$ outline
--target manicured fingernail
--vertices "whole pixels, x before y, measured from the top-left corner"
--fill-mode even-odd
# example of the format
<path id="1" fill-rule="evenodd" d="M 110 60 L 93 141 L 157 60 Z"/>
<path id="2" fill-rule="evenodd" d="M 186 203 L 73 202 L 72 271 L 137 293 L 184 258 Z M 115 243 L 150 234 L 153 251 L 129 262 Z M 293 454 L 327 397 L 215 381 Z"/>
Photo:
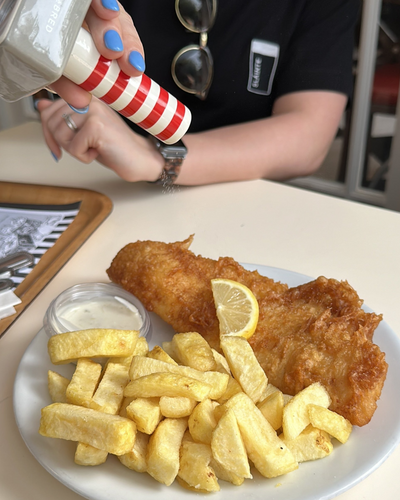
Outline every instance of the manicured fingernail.
<path id="1" fill-rule="evenodd" d="M 123 50 L 123 44 L 120 36 L 118 32 L 114 30 L 110 30 L 105 33 L 104 38 L 104 42 L 106 47 L 110 50 L 114 51 L 119 52 Z"/>
<path id="2" fill-rule="evenodd" d="M 84 108 L 76 108 L 69 104 L 67 105 L 75 112 L 79 114 L 85 114 L 87 113 L 89 109 L 89 105 L 88 105 Z"/>
<path id="3" fill-rule="evenodd" d="M 137 51 L 132 51 L 130 54 L 128 59 L 130 64 L 136 69 L 139 71 L 144 72 L 145 70 L 145 62 L 142 55 Z"/>
<path id="4" fill-rule="evenodd" d="M 53 158 L 57 163 L 59 160 L 57 156 L 51 151 L 50 151 Z"/>
<path id="5" fill-rule="evenodd" d="M 109 10 L 116 11 L 120 11 L 118 3 L 116 0 L 102 0 L 101 4 L 102 2 L 103 7 Z"/>

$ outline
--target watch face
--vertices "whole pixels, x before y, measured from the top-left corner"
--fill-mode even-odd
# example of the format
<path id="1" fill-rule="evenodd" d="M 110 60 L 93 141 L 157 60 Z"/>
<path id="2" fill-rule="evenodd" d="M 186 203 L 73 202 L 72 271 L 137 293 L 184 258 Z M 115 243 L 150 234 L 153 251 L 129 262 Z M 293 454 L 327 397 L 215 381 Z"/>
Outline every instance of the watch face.
<path id="1" fill-rule="evenodd" d="M 170 145 L 160 144 L 159 148 L 161 153 L 164 158 L 185 158 L 185 157 L 187 153 L 187 149 L 181 139 L 178 142 L 172 145 Z"/>

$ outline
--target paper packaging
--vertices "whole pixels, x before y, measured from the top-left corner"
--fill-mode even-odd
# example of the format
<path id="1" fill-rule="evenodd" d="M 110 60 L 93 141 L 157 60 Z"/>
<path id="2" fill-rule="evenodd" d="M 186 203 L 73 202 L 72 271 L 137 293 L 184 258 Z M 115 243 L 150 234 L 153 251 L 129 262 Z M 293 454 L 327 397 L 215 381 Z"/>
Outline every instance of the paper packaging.
<path id="1" fill-rule="evenodd" d="M 0 280 L 0 320 L 16 313 L 16 311 L 13 306 L 21 303 L 21 301 L 11 289 L 13 285 L 13 282 L 9 280 Z"/>

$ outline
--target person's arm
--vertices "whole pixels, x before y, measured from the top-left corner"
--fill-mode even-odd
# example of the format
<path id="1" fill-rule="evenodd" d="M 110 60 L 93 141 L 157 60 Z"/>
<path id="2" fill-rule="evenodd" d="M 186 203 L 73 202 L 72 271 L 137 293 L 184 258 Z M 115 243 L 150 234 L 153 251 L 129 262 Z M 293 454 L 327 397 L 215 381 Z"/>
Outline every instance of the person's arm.
<path id="1" fill-rule="evenodd" d="M 347 99 L 344 94 L 312 91 L 289 94 L 278 99 L 274 107 L 273 117 L 194 134 L 188 134 L 183 138 L 188 150 L 177 184 L 192 185 L 262 178 L 280 180 L 311 174 L 320 166 L 336 133 Z M 160 175 L 163 165 L 163 159 L 149 140 L 133 132 L 117 114 L 106 105 L 95 99 L 86 115 L 74 115 L 73 119 L 79 130 L 73 133 L 64 123 L 63 114 L 68 112 L 67 105 L 61 100 L 54 102 L 43 100 L 37 104 L 41 114 L 45 140 L 56 158 L 60 159 L 63 149 L 85 164 L 95 160 L 114 171 L 123 179 L 129 181 L 154 181 Z"/>
<path id="2" fill-rule="evenodd" d="M 317 170 L 325 157 L 334 138 L 347 101 L 347 96 L 338 93 L 322 91 L 307 91 L 289 94 L 281 97 L 277 100 L 271 117 L 257 121 L 235 125 L 196 134 L 190 134 L 183 138 L 189 152 L 177 182 L 188 185 L 263 178 L 277 180 L 282 180 L 311 174 Z"/>

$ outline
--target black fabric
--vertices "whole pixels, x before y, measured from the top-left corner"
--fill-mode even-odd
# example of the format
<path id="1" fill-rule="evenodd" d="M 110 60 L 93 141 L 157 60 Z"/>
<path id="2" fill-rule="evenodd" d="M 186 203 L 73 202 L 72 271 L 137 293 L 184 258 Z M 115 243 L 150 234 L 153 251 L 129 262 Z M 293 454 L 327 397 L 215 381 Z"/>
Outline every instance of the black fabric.
<path id="1" fill-rule="evenodd" d="M 226 125 L 264 118 L 271 115 L 273 103 L 280 96 L 293 92 L 309 90 L 327 90 L 352 95 L 352 56 L 354 40 L 354 26 L 358 18 L 360 0 L 218 0 L 217 18 L 208 36 L 208 44 L 214 60 L 214 78 L 207 99 L 203 101 L 179 89 L 171 77 L 171 62 L 176 53 L 185 46 L 199 43 L 199 35 L 186 31 L 175 14 L 175 0 L 133 0 L 121 2 L 132 17 L 144 46 L 146 63 L 146 74 L 184 103 L 192 111 L 193 119 L 189 132 L 196 132 Z M 270 44 L 279 46 L 279 57 L 270 95 L 259 94 L 248 91 L 251 43 L 253 39 L 259 39 Z M 261 84 L 265 86 L 264 75 Z"/>

